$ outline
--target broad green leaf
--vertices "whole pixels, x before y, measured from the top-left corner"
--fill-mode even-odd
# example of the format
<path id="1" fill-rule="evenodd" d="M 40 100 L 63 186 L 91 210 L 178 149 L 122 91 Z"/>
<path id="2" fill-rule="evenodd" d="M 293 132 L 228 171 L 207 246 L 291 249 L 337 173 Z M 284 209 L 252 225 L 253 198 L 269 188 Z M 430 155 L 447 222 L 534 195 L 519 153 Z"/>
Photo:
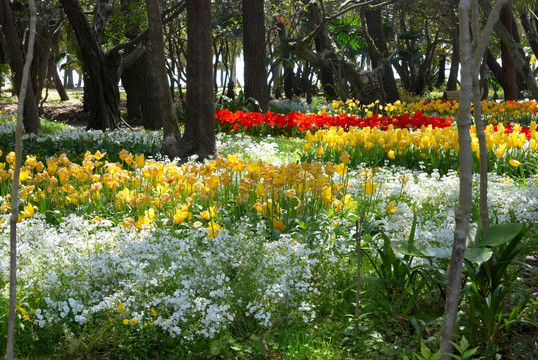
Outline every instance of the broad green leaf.
<path id="1" fill-rule="evenodd" d="M 424 257 L 425 255 L 417 248 L 415 246 L 404 241 L 391 241 L 391 245 L 394 251 L 398 252 L 405 255 L 408 255 L 416 257 Z"/>
<path id="2" fill-rule="evenodd" d="M 492 255 L 492 250 L 488 248 L 477 248 L 469 247 L 465 250 L 465 253 L 464 257 L 468 260 L 475 263 L 480 264 L 488 260 Z"/>
<path id="3" fill-rule="evenodd" d="M 451 256 L 451 252 L 450 248 L 429 247 L 425 247 L 425 255 L 429 257 L 440 258 L 450 258 Z"/>
<path id="4" fill-rule="evenodd" d="M 466 240 L 467 246 L 471 246 L 474 247 L 475 245 L 479 240 L 480 235 L 481 231 L 480 223 L 479 222 L 469 223 L 468 230 Z"/>
<path id="5" fill-rule="evenodd" d="M 522 229 L 524 225 L 517 223 L 504 223 L 492 227 L 487 230 L 484 236 L 481 240 L 477 246 L 496 246 L 504 244 L 510 241 L 515 238 Z"/>

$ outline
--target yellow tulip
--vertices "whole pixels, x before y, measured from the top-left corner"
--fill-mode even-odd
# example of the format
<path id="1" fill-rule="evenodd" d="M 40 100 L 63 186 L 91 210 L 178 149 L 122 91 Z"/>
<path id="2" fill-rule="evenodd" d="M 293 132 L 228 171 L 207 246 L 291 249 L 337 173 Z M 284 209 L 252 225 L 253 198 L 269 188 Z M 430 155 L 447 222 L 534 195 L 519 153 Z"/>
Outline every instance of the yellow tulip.
<path id="1" fill-rule="evenodd" d="M 517 168 L 518 167 L 522 164 L 517 160 L 513 159 L 510 159 L 509 162 L 510 165 Z"/>
<path id="2" fill-rule="evenodd" d="M 283 224 L 283 220 L 281 219 L 279 219 L 273 218 L 272 222 L 274 230 L 275 229 L 281 231 L 285 229 L 287 227 Z"/>
<path id="3" fill-rule="evenodd" d="M 397 212 L 398 208 L 397 205 L 395 201 L 392 201 L 387 204 L 386 209 L 389 213 L 393 214 L 393 213 Z"/>

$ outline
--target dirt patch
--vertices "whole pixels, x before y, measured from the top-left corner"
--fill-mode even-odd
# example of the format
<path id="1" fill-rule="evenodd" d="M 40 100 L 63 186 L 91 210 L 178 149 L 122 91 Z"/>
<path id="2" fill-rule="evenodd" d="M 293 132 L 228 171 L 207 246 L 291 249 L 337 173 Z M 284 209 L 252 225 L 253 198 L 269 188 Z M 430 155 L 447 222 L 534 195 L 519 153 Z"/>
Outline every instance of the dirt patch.
<path id="1" fill-rule="evenodd" d="M 78 99 L 73 99 L 55 104 L 48 104 L 43 107 L 43 116 L 48 120 L 60 122 L 72 126 L 85 128 L 88 123 L 90 116 L 90 112 L 84 112 L 83 107 L 82 100 Z"/>
<path id="2" fill-rule="evenodd" d="M 90 117 L 90 113 L 83 110 L 83 106 L 82 99 L 72 99 L 62 102 L 53 102 L 44 104 L 41 116 L 48 120 L 63 123 L 75 127 L 82 128 L 86 128 Z M 0 103 L 0 109 L 4 109 L 8 113 L 16 113 L 17 109 L 17 103 Z M 124 112 L 127 108 L 123 102 L 120 106 L 120 111 Z"/>

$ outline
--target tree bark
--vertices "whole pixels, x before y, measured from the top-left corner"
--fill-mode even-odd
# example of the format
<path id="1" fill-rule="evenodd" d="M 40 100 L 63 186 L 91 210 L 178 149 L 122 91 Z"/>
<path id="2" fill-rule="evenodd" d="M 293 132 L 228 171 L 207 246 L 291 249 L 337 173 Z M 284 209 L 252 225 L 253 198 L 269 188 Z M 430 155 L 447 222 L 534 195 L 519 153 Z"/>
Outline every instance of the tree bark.
<path id="1" fill-rule="evenodd" d="M 526 83 L 534 99 L 538 99 L 538 84 L 535 77 L 528 64 L 521 54 L 511 35 L 501 23 L 497 22 L 494 27 L 495 31 L 507 48 L 507 50 L 511 55 L 517 72 L 519 73 Z M 492 9 L 488 0 L 478 0 L 479 4 L 486 15 L 490 13 Z"/>
<path id="2" fill-rule="evenodd" d="M 504 98 L 506 100 L 517 100 L 518 96 L 518 91 L 516 73 L 514 62 L 508 49 L 504 42 L 501 42 L 501 52 L 502 66 Z M 500 23 L 504 26 L 508 33 L 512 34 L 512 14 L 510 5 L 506 4 L 502 9 L 500 13 Z"/>
<path id="3" fill-rule="evenodd" d="M 243 29 L 244 76 L 245 90 L 245 96 L 256 99 L 262 111 L 266 112 L 268 109 L 269 93 L 269 89 L 267 85 L 267 75 L 265 42 L 263 40 L 265 37 L 265 30 L 264 23 L 265 17 L 263 0 L 242 0 Z"/>
<path id="4" fill-rule="evenodd" d="M 390 62 L 385 59 L 390 56 L 385 36 L 382 25 L 381 8 L 375 8 L 377 9 L 364 11 L 364 13 L 367 25 L 368 33 L 373 42 L 368 42 L 369 53 L 372 60 L 373 68 L 381 66 L 383 67 L 382 80 L 387 102 L 391 103 L 397 101 L 399 98 L 399 94 L 392 67 Z"/>
<path id="5" fill-rule="evenodd" d="M 332 64 L 329 62 L 318 68 L 319 72 L 319 78 L 324 92 L 328 95 L 333 97 L 337 97 L 337 93 L 335 87 L 340 89 L 342 91 L 344 87 L 343 84 L 337 84 L 335 78 L 335 72 L 339 70 Z M 326 25 L 324 25 L 314 40 L 316 52 L 319 54 L 325 52 L 332 52 L 334 49 L 334 45 L 329 37 L 328 31 Z M 309 15 L 314 28 L 320 25 L 322 21 L 322 15 L 318 5 L 314 2 L 310 2 L 303 0 L 303 3 L 308 4 Z M 347 90 L 346 92 L 346 98 L 347 96 Z"/>
<path id="6" fill-rule="evenodd" d="M 7 44 L 6 51 L 13 77 L 13 91 L 18 95 L 22 85 L 22 77 L 24 64 L 25 52 L 12 13 L 9 0 L 0 0 L 0 24 Z M 24 128 L 27 133 L 36 133 L 41 130 L 41 126 L 36 98 L 33 88 L 29 86 L 26 92 L 23 121 L 24 123 Z"/>
<path id="7" fill-rule="evenodd" d="M 280 97 L 280 77 L 281 65 L 283 62 L 284 74 L 284 91 L 286 98 L 291 99 L 293 98 L 295 92 L 294 87 L 294 74 L 293 63 L 291 57 L 285 25 L 285 18 L 280 14 L 275 15 L 278 34 L 280 45 L 280 50 L 283 61 L 277 65 L 274 72 L 275 90 L 275 97 Z"/>
<path id="8" fill-rule="evenodd" d="M 164 138 L 171 137 L 177 141 L 180 137 L 180 132 L 174 109 L 171 95 L 168 84 L 168 79 L 165 65 L 166 61 L 165 56 L 163 35 L 161 13 L 159 8 L 159 4 L 157 0 L 146 0 L 149 26 L 149 37 L 151 45 L 151 54 L 153 59 L 158 98 L 158 102 L 160 110 L 164 132 Z"/>
<path id="9" fill-rule="evenodd" d="M 124 62 L 130 60 L 127 58 L 134 55 L 137 58 L 124 68 L 121 67 L 121 77 L 123 86 L 127 95 L 127 111 L 129 123 L 138 125 L 143 124 L 144 128 L 150 130 L 156 130 L 162 128 L 162 115 L 160 110 L 157 86 L 158 82 L 156 78 L 154 62 L 152 60 L 151 48 L 145 44 L 141 44 L 136 47 L 132 46 L 128 48 L 129 55 L 124 58 Z M 122 14 L 127 17 L 132 16 L 132 10 L 144 5 L 141 0 L 121 0 L 121 7 Z M 142 32 L 140 24 L 134 22 L 126 29 L 125 36 L 131 41 L 138 37 Z M 135 54 L 141 51 L 140 55 Z"/>
<path id="10" fill-rule="evenodd" d="M 456 119 L 458 128 L 458 134 L 460 166 L 460 181 L 459 200 L 455 215 L 455 228 L 452 254 L 448 274 L 444 319 L 441 331 L 440 349 L 441 353 L 441 360 L 448 360 L 453 350 L 452 342 L 456 329 L 457 315 L 459 303 L 463 263 L 466 246 L 466 240 L 472 205 L 472 159 L 471 140 L 469 130 L 470 120 L 471 100 L 473 96 L 473 86 L 477 88 L 480 63 L 495 23 L 498 21 L 498 15 L 501 8 L 509 0 L 497 0 L 492 10 L 488 15 L 486 23 L 479 33 L 479 10 L 477 0 L 461 0 L 459 4 L 459 19 L 461 62 L 461 85 L 459 107 Z M 469 13 L 472 9 L 472 19 L 474 40 L 471 44 L 471 37 Z M 475 106 L 481 106 L 479 101 Z"/>
<path id="11" fill-rule="evenodd" d="M 141 110 L 141 101 L 139 89 L 139 84 L 137 79 L 139 75 L 139 71 L 137 69 L 137 60 L 132 64 L 124 69 L 121 75 L 122 84 L 126 94 L 127 122 L 131 125 L 137 125 L 141 124 L 142 119 Z"/>
<path id="12" fill-rule="evenodd" d="M 90 110 L 90 119 L 87 126 L 88 129 L 109 130 L 115 130 L 121 120 L 119 108 L 119 90 L 118 86 L 119 78 L 117 72 L 119 67 L 120 59 L 118 53 L 104 54 L 100 46 L 100 42 L 98 36 L 90 25 L 86 16 L 77 0 L 60 0 L 71 26 L 74 31 L 81 50 L 83 65 L 84 63 L 84 77 L 85 97 L 87 96 L 88 105 Z"/>
<path id="13" fill-rule="evenodd" d="M 34 0 L 29 0 L 30 14 L 30 24 L 28 44 L 28 51 L 21 76 L 21 87 L 19 97 L 15 137 L 15 161 L 13 175 L 11 202 L 10 233 L 10 274 L 9 297 L 9 307 L 7 337 L 6 356 L 7 360 L 14 360 L 14 340 L 16 309 L 17 260 L 17 226 L 19 210 L 19 183 L 22 160 L 22 128 L 23 126 L 21 117 L 23 117 L 27 90 L 31 88 L 29 78 L 35 40 L 37 13 Z"/>
<path id="14" fill-rule="evenodd" d="M 311 12 L 315 14 L 314 21 L 315 28 L 310 35 L 305 38 L 298 41 L 290 46 L 290 50 L 298 57 L 303 60 L 308 62 L 318 69 L 320 73 L 320 79 L 326 93 L 328 89 L 323 79 L 324 70 L 334 76 L 338 81 L 333 82 L 334 86 L 340 90 L 340 96 L 344 99 L 349 96 L 348 89 L 350 86 L 356 97 L 363 103 L 367 104 L 377 100 L 384 101 L 385 97 L 382 80 L 382 67 L 370 72 L 363 72 L 356 62 L 349 59 L 342 52 L 338 50 L 334 42 L 330 37 L 327 30 L 327 22 L 330 18 L 323 18 L 317 4 L 303 0 L 303 2 L 308 3 Z M 311 48 L 311 41 L 314 39 L 324 46 L 316 46 L 316 53 Z M 356 6 L 352 6 L 342 11 L 344 12 L 350 9 L 354 9 L 363 4 L 356 4 Z M 335 18 L 343 13 L 341 12 L 330 17 Z"/>
<path id="15" fill-rule="evenodd" d="M 215 102 L 213 90 L 211 4 L 211 0 L 186 0 L 187 16 L 187 88 L 185 118 L 185 132 L 182 138 L 179 138 L 179 129 L 175 120 L 174 124 L 177 129 L 177 135 L 168 123 L 164 122 L 164 139 L 162 153 L 172 158 L 178 158 L 182 161 L 186 161 L 191 156 L 196 155 L 198 160 L 211 158 L 217 155 L 215 131 Z M 156 63 L 156 67 L 163 66 L 161 65 Z"/>
<path id="16" fill-rule="evenodd" d="M 502 88 L 504 83 L 504 78 L 502 72 L 502 66 L 498 64 L 499 63 L 495 60 L 495 56 L 489 48 L 486 49 L 486 62 L 488 67 L 499 84 L 500 84 Z"/>
<path id="17" fill-rule="evenodd" d="M 536 21 L 533 16 L 531 16 L 527 13 L 522 13 L 520 17 L 521 23 L 525 32 L 526 37 L 531 48 L 534 54 L 538 54 L 538 31 Z M 535 12 L 538 11 L 538 3 L 536 3 Z"/>
<path id="18" fill-rule="evenodd" d="M 435 86 L 438 88 L 442 86 L 445 82 L 446 77 L 445 73 L 446 61 L 446 55 L 441 55 L 440 57 L 439 64 L 439 68 L 438 79 Z"/>
<path id="19" fill-rule="evenodd" d="M 139 79 L 138 88 L 142 118 L 142 122 L 145 129 L 152 130 L 157 130 L 162 128 L 164 115 L 159 103 L 158 93 L 159 95 L 155 63 L 151 55 L 151 48 L 148 48 L 140 57 L 136 63 L 138 69 Z M 167 115 L 173 120 L 177 122 L 177 117 L 172 103 L 172 113 Z"/>
<path id="20" fill-rule="evenodd" d="M 59 95 L 61 101 L 68 101 L 69 97 L 62 83 L 58 73 L 57 68 L 55 63 L 51 63 L 53 64 L 49 64 L 47 72 L 48 74 L 48 78 L 52 80 Z"/>
<path id="21" fill-rule="evenodd" d="M 446 90 L 457 90 L 457 80 L 460 62 L 460 45 L 459 34 L 458 30 L 459 26 L 454 26 L 451 31 L 452 45 L 452 50 L 451 63 L 449 75 Z M 453 20 L 456 25 L 458 20 L 456 16 L 454 16 Z M 458 0 L 453 0 L 451 1 L 455 2 Z"/>

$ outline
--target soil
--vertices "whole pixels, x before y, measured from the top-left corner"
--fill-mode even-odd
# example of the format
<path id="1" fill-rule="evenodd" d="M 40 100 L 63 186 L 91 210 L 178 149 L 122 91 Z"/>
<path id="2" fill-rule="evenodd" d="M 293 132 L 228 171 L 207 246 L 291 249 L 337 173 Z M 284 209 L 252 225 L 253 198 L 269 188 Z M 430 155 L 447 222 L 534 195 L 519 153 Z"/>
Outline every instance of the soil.
<path id="1" fill-rule="evenodd" d="M 43 115 L 47 120 L 60 122 L 72 126 L 85 128 L 88 123 L 90 116 L 90 112 L 84 112 L 82 101 L 81 99 L 72 99 L 67 101 L 53 104 L 46 104 L 43 108 Z"/>
<path id="2" fill-rule="evenodd" d="M 83 106 L 82 99 L 75 98 L 62 102 L 56 102 L 56 101 L 44 104 L 41 116 L 48 120 L 64 123 L 71 126 L 81 128 L 86 128 L 91 113 L 83 111 Z M 5 103 L 0 102 L 0 109 L 4 109 L 7 113 L 16 113 L 17 109 L 17 103 Z M 120 104 L 120 111 L 126 111 L 125 104 Z"/>

